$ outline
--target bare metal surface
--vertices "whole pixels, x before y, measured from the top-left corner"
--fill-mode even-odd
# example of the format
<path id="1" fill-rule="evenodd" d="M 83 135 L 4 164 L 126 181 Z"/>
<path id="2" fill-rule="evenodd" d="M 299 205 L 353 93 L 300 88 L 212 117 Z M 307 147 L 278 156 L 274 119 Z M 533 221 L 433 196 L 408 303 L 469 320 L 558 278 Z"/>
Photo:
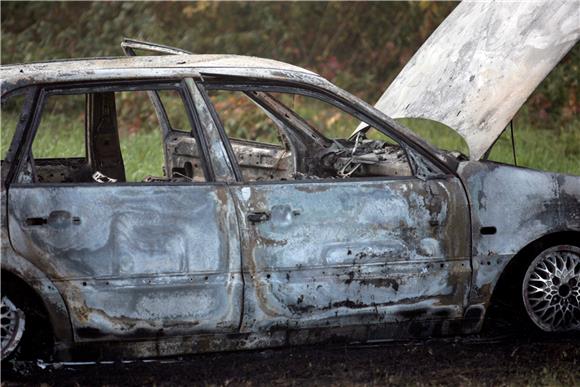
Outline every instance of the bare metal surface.
<path id="1" fill-rule="evenodd" d="M 232 147 L 241 169 L 245 180 L 249 181 L 262 180 L 275 180 L 292 179 L 294 169 L 293 165 L 291 152 L 278 147 L 267 144 L 232 139 Z M 194 139 L 188 136 L 181 136 L 175 135 L 168 139 L 166 145 L 168 156 L 170 159 L 171 170 L 178 170 L 191 168 L 192 174 L 190 177 L 195 181 L 204 181 L 203 172 L 200 167 L 201 163 L 200 156 Z M 184 168 L 188 162 L 190 166 Z"/>
<path id="2" fill-rule="evenodd" d="M 1 301 L 0 309 L 1 315 L 0 317 L 1 321 L 1 359 L 4 359 L 11 355 L 14 350 L 18 347 L 25 329 L 25 316 L 23 312 L 14 305 L 14 304 L 7 296 L 3 295 Z"/>
<path id="3" fill-rule="evenodd" d="M 65 299 L 73 325 L 76 339 L 80 341 L 118 337 L 168 336 L 190 332 L 219 331 L 228 333 L 237 329 L 240 317 L 241 285 L 237 231 L 231 203 L 224 188 L 201 186 L 149 186 L 90 185 L 82 187 L 13 188 L 10 193 L 11 239 L 18 253 L 31 259 L 47 273 Z M 47 214 L 64 208 L 80 219 L 80 223 L 56 223 L 47 227 L 27 226 L 26 219 L 33 215 Z"/>
<path id="4" fill-rule="evenodd" d="M 557 246 L 544 252 L 533 261 L 527 271 L 524 279 L 522 291 L 526 310 L 535 324 L 544 331 L 551 332 L 574 329 L 580 329 L 580 249 L 572 246 Z"/>
<path id="5" fill-rule="evenodd" d="M 462 135 L 468 144 L 472 161 L 480 159 L 501 133 L 518 110 L 538 85 L 578 40 L 580 35 L 580 8 L 577 1 L 552 1 L 505 2 L 461 2 L 428 39 L 390 85 L 375 106 L 392 118 L 411 117 L 431 119 L 445 124 Z"/>
<path id="6" fill-rule="evenodd" d="M 232 146 L 245 181 L 268 180 L 291 180 L 295 170 L 291 151 L 275 146 L 269 146 L 266 144 L 253 143 L 239 140 L 232 140 Z"/>
<path id="7" fill-rule="evenodd" d="M 215 68 L 217 72 L 232 69 L 237 72 L 241 69 L 260 76 L 268 71 L 286 71 L 314 75 L 314 73 L 302 68 L 274 60 L 253 57 L 230 55 L 170 55 L 166 56 L 154 56 L 115 58 L 89 59 L 49 62 L 30 64 L 5 65 L 0 67 L 0 76 L 2 80 L 2 94 L 14 88 L 28 84 L 46 82 L 67 82 L 88 80 L 97 76 L 101 79 L 112 79 L 129 78 L 137 76 L 144 78 L 157 78 L 191 76 L 198 74 L 200 70 L 210 70 Z"/>
<path id="8" fill-rule="evenodd" d="M 470 296 L 471 303 L 489 304 L 489 298 L 502 272 L 512 257 L 524 247 L 543 236 L 567 230 L 580 230 L 580 177 L 561 175 L 487 162 L 463 162 L 459 169 L 459 174 L 466 187 L 471 205 L 473 281 Z M 481 229 L 492 225 L 497 231 L 492 235 L 481 234 Z"/>
<path id="9" fill-rule="evenodd" d="M 19 255 L 12 249 L 6 225 L 7 217 L 3 215 L 0 241 L 1 241 L 1 253 L 2 258 L 1 262 L 2 270 L 9 272 L 24 280 L 41 299 L 48 313 L 48 320 L 53 328 L 54 337 L 58 347 L 62 344 L 70 345 L 73 340 L 71 326 L 67 308 L 60 292 L 55 288 L 54 284 L 48 277 L 46 273 L 42 271 L 27 259 Z M 5 204 L 5 191 L 0 196 Z M 2 280 L 7 280 L 3 275 Z"/>
<path id="10" fill-rule="evenodd" d="M 211 113 L 203 98 L 198 86 L 189 78 L 186 82 L 188 89 L 191 94 L 199 118 L 203 124 L 202 126 L 207 139 L 209 154 L 209 161 L 213 169 L 217 181 L 221 181 L 230 182 L 235 180 L 235 176 L 233 166 L 231 162 L 228 158 L 226 149 L 223 143 L 217 128 L 217 124 L 212 118 Z"/>
<path id="11" fill-rule="evenodd" d="M 392 323 L 413 315 L 416 323 L 443 317 L 452 319 L 461 317 L 467 292 L 467 280 L 470 275 L 468 235 L 463 192 L 456 180 L 427 183 L 412 178 L 391 181 L 357 182 L 331 182 L 260 185 L 234 188 L 239 213 L 267 211 L 272 215 L 269 222 L 254 224 L 241 218 L 244 238 L 243 255 L 247 258 L 242 265 L 247 277 L 242 331 L 259 331 L 277 328 L 309 328 L 358 326 L 363 320 L 365 325 Z M 451 234 L 461 243 L 450 243 Z"/>

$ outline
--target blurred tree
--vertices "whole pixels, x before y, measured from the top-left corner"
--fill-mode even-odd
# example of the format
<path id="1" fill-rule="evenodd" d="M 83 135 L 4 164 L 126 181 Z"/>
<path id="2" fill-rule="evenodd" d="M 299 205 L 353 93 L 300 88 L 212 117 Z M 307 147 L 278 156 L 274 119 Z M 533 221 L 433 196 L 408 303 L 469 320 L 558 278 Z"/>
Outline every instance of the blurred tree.
<path id="1" fill-rule="evenodd" d="M 418 48 L 457 4 L 456 2 L 407 1 L 395 2 L 25 2 L 1 1 L 2 42 L 0 56 L 2 63 L 26 62 L 62 58 L 97 56 L 117 56 L 122 54 L 119 44 L 122 37 L 126 36 L 180 47 L 196 53 L 228 53 L 261 56 L 285 61 L 314 70 L 337 84 L 370 102 L 374 102 Z M 563 120 L 573 119 L 578 111 L 577 84 L 579 48 L 575 48 L 551 76 L 549 84 L 545 82 L 529 101 L 536 118 L 552 117 L 544 121 L 547 125 L 554 121 L 554 112 Z"/>
<path id="2" fill-rule="evenodd" d="M 227 53 L 263 56 L 298 64 L 318 72 L 342 86 L 371 100 L 377 99 L 383 88 L 447 14 L 455 7 L 456 3 L 408 2 L 196 2 L 94 2 L 31 2 L 27 3 L 3 1 L 1 5 L 2 15 L 2 44 L 1 59 L 3 63 L 25 62 L 72 57 L 121 55 L 119 45 L 121 37 L 126 36 L 159 42 L 184 48 L 199 53 Z"/>

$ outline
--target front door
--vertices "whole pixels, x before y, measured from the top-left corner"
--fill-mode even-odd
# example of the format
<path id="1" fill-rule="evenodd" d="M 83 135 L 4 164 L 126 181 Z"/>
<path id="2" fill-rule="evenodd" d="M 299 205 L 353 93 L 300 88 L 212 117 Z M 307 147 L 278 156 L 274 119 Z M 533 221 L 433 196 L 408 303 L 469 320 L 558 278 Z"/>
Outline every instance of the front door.
<path id="1" fill-rule="evenodd" d="M 272 184 L 248 184 L 232 188 L 240 214 L 245 220 L 242 229 L 244 244 L 243 250 L 246 291 L 244 329 L 257 330 L 285 327 L 298 328 L 368 325 L 409 320 L 461 319 L 467 294 L 469 274 L 468 227 L 463 210 L 468 207 L 458 178 L 438 179 L 426 181 L 414 178 L 381 181 L 287 182 Z"/>
<path id="2" fill-rule="evenodd" d="M 333 102 L 312 92 L 273 86 L 221 85 L 216 81 L 205 86 L 218 118 L 218 123 L 230 137 L 262 135 L 263 141 L 250 143 L 230 138 L 232 151 L 243 176 L 243 182 L 229 185 L 237 207 L 242 242 L 243 271 L 245 279 L 243 331 L 291 331 L 308 341 L 320 340 L 317 332 L 310 339 L 306 331 L 342 327 L 347 337 L 354 337 L 352 330 L 384 327 L 382 337 L 398 335 L 394 327 L 403 327 L 402 335 L 420 335 L 436 333 L 431 328 L 445 330 L 443 321 L 462 318 L 470 280 L 470 230 L 468 208 L 465 192 L 458 178 L 439 170 L 417 154 L 409 155 L 393 140 L 377 132 L 366 138 L 347 139 L 339 136 L 356 127 L 362 118 L 352 116 Z M 431 166 L 420 171 L 418 164 Z M 380 338 L 381 332 L 366 335 Z"/>

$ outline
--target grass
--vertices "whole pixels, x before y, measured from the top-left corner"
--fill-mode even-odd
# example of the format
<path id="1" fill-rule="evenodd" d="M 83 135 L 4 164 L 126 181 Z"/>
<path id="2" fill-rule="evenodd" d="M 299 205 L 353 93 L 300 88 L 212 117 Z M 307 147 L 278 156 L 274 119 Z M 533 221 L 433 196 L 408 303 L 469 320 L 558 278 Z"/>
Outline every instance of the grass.
<path id="1" fill-rule="evenodd" d="M 162 138 L 160 131 L 144 130 L 136 133 L 122 132 L 120 136 L 121 150 L 125 167 L 127 182 L 140 182 L 146 175 L 163 176 L 164 159 Z M 33 154 L 36 159 L 47 158 L 80 157 L 85 156 L 84 127 L 82 121 L 71 120 L 67 115 L 54 115 L 49 122 L 41 124 L 33 144 Z M 3 159 L 10 144 L 9 142 L 12 137 L 17 119 L 17 115 L 2 115 L 1 138 L 1 152 Z"/>
<path id="2" fill-rule="evenodd" d="M 543 129 L 535 127 L 524 120 L 515 120 L 514 130 L 517 164 L 524 167 L 553 172 L 576 175 L 580 175 L 580 117 L 565 125 L 555 129 Z M 441 149 L 458 150 L 467 155 L 467 147 L 462 138 L 449 128 L 441 124 L 424 120 L 402 120 L 400 121 L 429 142 Z M 488 157 L 491 160 L 513 165 L 513 153 L 510 133 L 507 129 L 497 141 Z"/>
<path id="3" fill-rule="evenodd" d="M 528 124 L 517 125 L 516 120 L 515 135 L 518 165 L 553 172 L 580 175 L 580 118 L 558 129 L 548 130 L 535 128 Z M 120 140 L 128 181 L 141 181 L 145 175 L 162 176 L 163 156 L 162 138 L 159 132 L 154 130 L 140 130 L 132 133 L 121 131 Z M 72 120 L 66 115 L 53 115 L 46 125 L 47 129 L 41 127 L 34 142 L 33 151 L 35 158 L 84 156 L 84 139 L 82 121 Z M 466 145 L 456 133 L 443 125 L 423 120 L 400 120 L 406 125 L 415 131 L 429 142 L 440 148 L 460 151 L 467 153 Z M 509 132 L 507 130 L 497 142 L 490 156 L 490 160 L 513 164 L 513 157 Z M 9 140 L 12 136 L 17 119 L 17 115 L 8 113 L 1 116 L 1 150 L 3 158 L 9 145 Z M 332 132 L 343 134 L 349 132 L 352 126 L 350 121 L 347 128 L 338 126 L 333 121 Z M 334 133 L 324 133 L 330 136 Z"/>
<path id="4" fill-rule="evenodd" d="M 578 363 L 580 348 L 575 340 L 515 339 L 491 337 L 491 343 L 483 337 L 482 343 L 469 337 L 387 343 L 369 346 L 316 345 L 252 351 L 202 354 L 163 361 L 122 363 L 64 367 L 56 363 L 45 369 L 30 367 L 24 372 L 2 374 L 7 385 L 92 385 L 96 379 L 100 385 L 126 385 L 129 379 L 133 385 L 171 386 L 187 384 L 217 386 L 227 385 L 246 386 L 266 385 L 287 386 L 314 385 L 343 386 L 377 386 L 387 385 L 422 386 L 577 386 L 580 381 L 580 370 Z"/>

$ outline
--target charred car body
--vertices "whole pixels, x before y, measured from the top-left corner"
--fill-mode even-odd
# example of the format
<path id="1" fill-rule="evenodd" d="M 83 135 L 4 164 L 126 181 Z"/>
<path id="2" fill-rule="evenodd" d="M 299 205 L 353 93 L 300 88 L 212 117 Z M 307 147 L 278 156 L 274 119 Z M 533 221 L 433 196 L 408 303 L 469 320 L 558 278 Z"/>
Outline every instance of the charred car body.
<path id="1" fill-rule="evenodd" d="M 419 81 L 405 82 L 429 52 L 440 50 L 440 35 L 486 8 L 483 4 L 460 5 L 428 41 L 394 83 L 401 93 L 399 99 L 392 85 L 375 109 L 310 71 L 276 61 L 239 56 L 193 55 L 168 47 L 127 40 L 123 44 L 127 55 L 144 48 L 169 55 L 2 66 L 2 100 L 24 96 L 19 120 L 2 171 L 2 357 L 18 353 L 18 347 L 50 344 L 57 357 L 135 357 L 313 343 L 334 339 L 352 342 L 479 332 L 492 301 L 514 302 L 532 327 L 548 332 L 580 330 L 580 178 L 488 162 L 481 160 L 528 95 L 578 39 L 577 29 L 548 33 L 555 41 L 543 49 L 546 60 L 505 108 L 481 113 L 476 104 L 490 101 L 469 98 L 485 87 L 447 95 L 456 102 L 445 113 Z M 147 91 L 163 132 L 164 176 L 149 176 L 139 182 L 128 182 L 118 132 L 118 94 Z M 84 97 L 85 157 L 35 159 L 32 146 L 50 97 L 75 95 Z M 242 96 L 265 116 L 281 142 L 274 144 L 237 139 L 227 133 L 225 121 L 212 95 L 220 91 Z M 380 111 L 394 115 L 433 118 L 458 128 L 470 146 L 470 157 L 438 150 Z M 361 124 L 348 139 L 330 139 L 285 101 L 298 96 L 329 105 Z M 187 117 L 187 127 L 175 128 L 161 95 L 173 91 Z M 566 3 L 541 10 L 520 10 L 530 23 L 536 17 L 565 17 Z M 469 79 L 459 65 L 445 67 L 442 72 Z M 421 92 L 432 98 L 419 107 Z M 446 86 L 467 90 L 448 78 Z M 525 44 L 520 59 L 528 62 Z"/>

